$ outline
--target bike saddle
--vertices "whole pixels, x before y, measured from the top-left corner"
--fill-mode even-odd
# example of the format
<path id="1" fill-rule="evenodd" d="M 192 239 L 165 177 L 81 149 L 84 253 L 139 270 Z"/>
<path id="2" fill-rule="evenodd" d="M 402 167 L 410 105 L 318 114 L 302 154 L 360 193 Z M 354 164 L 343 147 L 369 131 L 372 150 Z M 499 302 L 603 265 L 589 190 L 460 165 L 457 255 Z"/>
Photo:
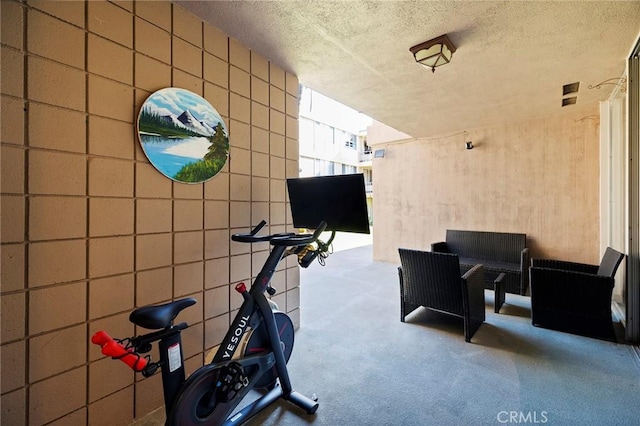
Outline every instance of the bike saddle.
<path id="1" fill-rule="evenodd" d="M 131 312 L 129 319 L 134 324 L 147 329 L 159 329 L 168 328 L 180 311 L 196 303 L 196 299 L 192 298 L 184 298 L 160 305 L 146 306 L 137 309 Z"/>

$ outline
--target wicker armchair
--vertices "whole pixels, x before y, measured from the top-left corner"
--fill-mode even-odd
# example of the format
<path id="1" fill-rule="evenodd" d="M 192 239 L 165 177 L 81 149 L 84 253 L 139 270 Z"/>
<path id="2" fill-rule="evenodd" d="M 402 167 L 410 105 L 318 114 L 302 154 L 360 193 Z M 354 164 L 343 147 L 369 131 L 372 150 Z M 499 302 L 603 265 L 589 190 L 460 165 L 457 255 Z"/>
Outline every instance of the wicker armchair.
<path id="1" fill-rule="evenodd" d="M 531 302 L 532 325 L 592 337 L 615 341 L 615 334 L 613 329 L 611 304 L 615 273 L 625 255 L 607 247 L 600 265 L 593 265 L 554 260 L 532 259 L 530 270 Z"/>
<path id="2" fill-rule="evenodd" d="M 456 254 L 436 253 L 399 248 L 401 265 L 398 269 L 400 286 L 401 306 L 401 321 L 404 322 L 407 315 L 418 307 L 423 306 L 428 309 L 463 318 L 465 341 L 469 342 L 485 319 L 484 280 L 484 265 L 476 265 L 461 277 L 459 259 Z"/>

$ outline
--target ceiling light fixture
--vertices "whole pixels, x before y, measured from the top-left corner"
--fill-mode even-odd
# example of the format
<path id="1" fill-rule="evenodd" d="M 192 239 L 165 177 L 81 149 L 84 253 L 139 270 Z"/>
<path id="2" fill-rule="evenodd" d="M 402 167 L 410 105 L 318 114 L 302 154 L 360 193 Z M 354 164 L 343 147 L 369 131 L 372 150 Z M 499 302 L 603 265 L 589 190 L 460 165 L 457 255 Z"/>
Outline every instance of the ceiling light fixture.
<path id="1" fill-rule="evenodd" d="M 434 73 L 436 67 L 449 63 L 453 54 L 456 50 L 456 48 L 446 34 L 436 38 L 409 48 L 417 63 L 427 68 L 430 68 Z"/>

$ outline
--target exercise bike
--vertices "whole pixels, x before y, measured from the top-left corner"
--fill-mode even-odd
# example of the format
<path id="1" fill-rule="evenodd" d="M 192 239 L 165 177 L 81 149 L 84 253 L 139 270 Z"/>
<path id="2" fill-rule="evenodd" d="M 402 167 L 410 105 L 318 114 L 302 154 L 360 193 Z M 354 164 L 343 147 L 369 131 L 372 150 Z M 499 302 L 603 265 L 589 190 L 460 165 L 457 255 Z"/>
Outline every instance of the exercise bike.
<path id="1" fill-rule="evenodd" d="M 94 334 L 91 341 L 100 346 L 103 354 L 122 361 L 147 378 L 161 370 L 167 425 L 235 425 L 244 423 L 280 398 L 289 401 L 311 415 L 315 413 L 319 405 L 315 395 L 310 398 L 293 390 L 286 365 L 291 355 L 294 341 L 294 330 L 292 321 L 285 313 L 272 309 L 272 305 L 264 293 L 275 294 L 270 282 L 279 262 L 286 256 L 297 255 L 300 266 L 307 267 L 315 258 L 323 263 L 335 234 L 334 230 L 326 244 L 318 239 L 327 226 L 326 222 L 321 222 L 312 234 L 287 233 L 267 235 L 257 235 L 267 222 L 263 221 L 250 232 L 231 235 L 233 241 L 245 243 L 269 242 L 272 247 L 269 255 L 249 290 L 243 282 L 234 287 L 243 297 L 243 302 L 211 363 L 199 368 L 185 380 L 185 373 L 180 332 L 188 327 L 187 323 L 173 323 L 180 312 L 196 303 L 194 298 L 183 298 L 166 304 L 142 307 L 131 312 L 129 320 L 137 326 L 154 331 L 140 336 L 123 339 L 113 339 L 102 330 Z M 262 396 L 237 411 L 238 404 L 254 389 L 264 391 Z M 140 355 L 150 351 L 154 342 L 158 342 L 160 360 L 154 363 L 149 355 Z"/>

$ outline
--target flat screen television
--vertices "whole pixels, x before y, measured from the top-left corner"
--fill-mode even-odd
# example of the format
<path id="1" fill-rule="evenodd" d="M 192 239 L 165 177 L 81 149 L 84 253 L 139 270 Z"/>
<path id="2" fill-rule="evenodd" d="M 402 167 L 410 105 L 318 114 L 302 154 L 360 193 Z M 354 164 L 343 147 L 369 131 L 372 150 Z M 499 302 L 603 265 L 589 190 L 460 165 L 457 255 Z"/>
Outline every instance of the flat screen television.
<path id="1" fill-rule="evenodd" d="M 322 220 L 327 222 L 327 230 L 370 234 L 363 174 L 348 174 L 344 175 L 325 176 L 304 178 L 293 178 L 287 179 L 287 185 L 291 207 L 293 223 L 296 228 L 302 228 L 315 229 Z"/>

